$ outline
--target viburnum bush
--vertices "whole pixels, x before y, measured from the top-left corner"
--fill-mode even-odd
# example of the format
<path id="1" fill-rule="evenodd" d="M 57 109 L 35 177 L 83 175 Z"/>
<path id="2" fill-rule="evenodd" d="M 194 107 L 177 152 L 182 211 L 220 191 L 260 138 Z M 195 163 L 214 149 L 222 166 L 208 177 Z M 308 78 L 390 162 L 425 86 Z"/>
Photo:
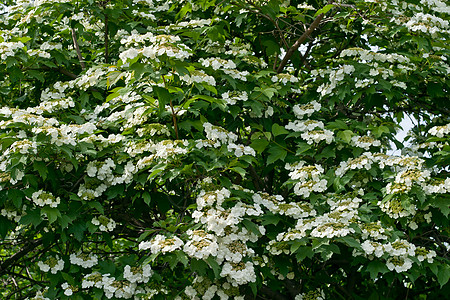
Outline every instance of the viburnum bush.
<path id="1" fill-rule="evenodd" d="M 170 1 L 156 0 L 6 0 L 0 14 L 0 299 L 431 299 L 449 295 L 450 113 L 450 7 L 445 0 L 338 0 L 334 1 L 190 0 Z M 401 119 L 411 118 L 415 121 L 405 141 L 396 139 Z"/>

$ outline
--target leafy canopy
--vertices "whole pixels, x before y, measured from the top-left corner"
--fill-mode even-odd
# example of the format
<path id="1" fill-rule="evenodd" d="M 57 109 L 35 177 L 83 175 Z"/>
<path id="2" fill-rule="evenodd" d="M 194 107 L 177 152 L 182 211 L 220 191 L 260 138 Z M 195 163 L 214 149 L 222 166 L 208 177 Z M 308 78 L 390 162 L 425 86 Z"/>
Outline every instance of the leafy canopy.
<path id="1" fill-rule="evenodd" d="M 435 299 L 449 294 L 449 196 L 450 70 L 449 7 L 445 1 L 433 0 L 316 1 L 202 0 L 173 1 L 145 0 L 97 1 L 89 0 L 5 1 L 0 13 L 0 274 L 2 299 L 397 299 Z M 406 142 L 394 139 L 401 120 L 408 116 L 417 120 Z M 402 151 L 393 156 L 392 145 Z"/>

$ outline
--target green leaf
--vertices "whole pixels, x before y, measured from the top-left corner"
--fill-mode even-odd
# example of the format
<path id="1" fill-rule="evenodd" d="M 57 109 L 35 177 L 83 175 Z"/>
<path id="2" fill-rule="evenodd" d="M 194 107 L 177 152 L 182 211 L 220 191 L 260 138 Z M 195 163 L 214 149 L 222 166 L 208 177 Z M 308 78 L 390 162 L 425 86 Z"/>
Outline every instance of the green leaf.
<path id="1" fill-rule="evenodd" d="M 50 224 L 51 224 L 56 221 L 57 218 L 62 216 L 61 215 L 60 211 L 56 208 L 51 207 L 47 206 L 44 206 L 41 210 L 41 214 L 45 214 L 46 215 L 48 219 Z"/>
<path id="2" fill-rule="evenodd" d="M 242 222 L 246 228 L 248 230 L 258 236 L 262 235 L 261 234 L 257 225 L 248 219 L 243 219 Z"/>
<path id="3" fill-rule="evenodd" d="M 320 9 L 315 13 L 314 17 L 316 17 L 321 14 L 326 14 L 329 10 L 333 8 L 334 6 L 333 4 L 329 4 L 325 6 L 321 9 Z"/>
<path id="4" fill-rule="evenodd" d="M 343 131 L 339 131 L 337 134 L 337 138 L 339 138 L 343 140 L 344 142 L 349 143 L 354 134 L 353 133 L 353 132 L 349 130 L 345 130 Z"/>
<path id="5" fill-rule="evenodd" d="M 108 232 L 102 232 L 102 235 L 106 243 L 111 250 L 113 249 L 113 245 L 112 241 L 111 236 Z"/>
<path id="6" fill-rule="evenodd" d="M 371 279 L 373 279 L 373 280 L 377 278 L 379 273 L 384 274 L 388 272 L 389 272 L 389 270 L 386 265 L 386 264 L 380 261 L 372 261 L 367 265 L 366 269 L 370 274 Z"/>
<path id="7" fill-rule="evenodd" d="M 264 139 L 254 139 L 256 140 L 252 140 L 252 142 L 250 145 L 253 149 L 259 153 L 262 153 L 267 146 L 268 146 L 270 142 L 268 140 Z"/>
<path id="8" fill-rule="evenodd" d="M 175 251 L 175 255 L 176 254 L 178 260 L 179 260 L 186 268 L 189 263 L 189 261 L 187 255 L 182 251 Z"/>
<path id="9" fill-rule="evenodd" d="M 9 199 L 11 199 L 13 203 L 16 208 L 21 209 L 22 207 L 22 200 L 24 196 L 24 194 L 21 190 L 11 189 L 7 191 L 7 195 Z"/>
<path id="10" fill-rule="evenodd" d="M 65 215 L 61 215 L 60 219 L 60 223 L 62 228 L 67 228 L 69 224 L 71 224 L 73 220 L 69 216 Z"/>
<path id="11" fill-rule="evenodd" d="M 191 259 L 190 266 L 190 267 L 192 271 L 197 273 L 201 276 L 202 276 L 206 275 L 208 267 L 208 264 L 204 261 L 203 260 Z"/>
<path id="12" fill-rule="evenodd" d="M 99 213 L 104 214 L 104 209 L 102 205 L 101 206 L 100 202 L 96 201 L 92 201 L 88 202 L 89 203 L 87 204 L 91 207 L 96 209 Z"/>
<path id="13" fill-rule="evenodd" d="M 229 170 L 231 170 L 237 173 L 243 178 L 245 178 L 246 172 L 243 168 L 239 167 L 233 167 Z"/>
<path id="14" fill-rule="evenodd" d="M 150 195 L 146 190 L 142 195 L 144 202 L 148 205 L 150 205 L 151 197 Z"/>
<path id="15" fill-rule="evenodd" d="M 5 238 L 9 231 L 10 230 L 14 229 L 16 226 L 17 225 L 10 221 L 5 217 L 0 215 L 0 238 L 3 239 Z"/>
<path id="16" fill-rule="evenodd" d="M 281 219 L 278 215 L 274 215 L 266 214 L 261 217 L 262 221 L 262 225 L 271 225 L 269 224 L 277 225 Z"/>
<path id="17" fill-rule="evenodd" d="M 41 72 L 34 70 L 28 70 L 28 72 L 30 75 L 38 80 L 43 83 L 45 80 L 43 74 Z"/>
<path id="18" fill-rule="evenodd" d="M 283 135 L 283 134 L 287 134 L 290 132 L 288 131 L 284 128 L 285 127 L 279 125 L 275 123 L 272 126 L 272 132 L 274 136 Z"/>
<path id="19" fill-rule="evenodd" d="M 299 262 L 305 259 L 306 257 L 311 258 L 314 256 L 314 252 L 311 247 L 303 246 L 305 247 L 300 247 L 297 251 L 296 258 Z"/>
<path id="20" fill-rule="evenodd" d="M 47 177 L 48 172 L 47 167 L 45 163 L 46 162 L 40 161 L 35 161 L 34 160 L 33 165 L 34 170 L 38 171 L 39 174 L 41 178 L 45 181 L 45 180 Z"/>
<path id="21" fill-rule="evenodd" d="M 37 209 L 30 212 L 23 216 L 22 217 L 19 222 L 24 225 L 32 224 L 35 226 L 39 225 L 43 220 L 42 221 L 41 213 L 40 209 Z"/>
<path id="22" fill-rule="evenodd" d="M 443 264 L 439 264 L 436 269 L 432 269 L 433 273 L 437 276 L 438 281 L 441 287 L 441 288 L 449 281 L 450 277 L 450 267 L 448 264 L 444 263 Z"/>
<path id="23" fill-rule="evenodd" d="M 346 236 L 342 237 L 337 239 L 337 240 L 342 242 L 350 247 L 358 249 L 361 249 L 361 244 L 355 239 L 349 236 Z"/>
<path id="24" fill-rule="evenodd" d="M 159 112 L 160 114 L 165 111 L 165 105 L 169 103 L 171 99 L 171 95 L 168 91 L 167 89 L 155 86 L 154 85 L 153 89 L 157 96 L 159 105 Z"/>
<path id="25" fill-rule="evenodd" d="M 212 269 L 216 277 L 216 278 L 220 278 L 221 269 L 219 265 L 213 256 L 209 256 L 206 260 L 206 261 L 208 264 Z"/>
<path id="26" fill-rule="evenodd" d="M 433 206 L 440 209 L 441 213 L 447 218 L 450 212 L 450 202 L 448 198 L 444 197 L 436 197 L 432 202 L 432 206 Z"/>
<path id="27" fill-rule="evenodd" d="M 267 165 L 269 165 L 277 161 L 278 160 L 284 161 L 285 158 L 287 154 L 287 151 L 284 149 L 278 146 L 270 147 L 268 151 L 270 154 L 267 159 Z"/>

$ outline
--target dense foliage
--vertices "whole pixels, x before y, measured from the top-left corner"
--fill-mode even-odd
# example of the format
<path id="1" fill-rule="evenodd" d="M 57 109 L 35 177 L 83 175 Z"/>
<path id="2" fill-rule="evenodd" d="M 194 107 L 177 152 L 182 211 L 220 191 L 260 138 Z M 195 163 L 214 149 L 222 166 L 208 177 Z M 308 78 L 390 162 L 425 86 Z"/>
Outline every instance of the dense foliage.
<path id="1" fill-rule="evenodd" d="M 340 0 L 334 1 L 186 0 L 175 1 L 155 0 L 20 0 L 6 2 L 0 19 L 0 298 L 5 299 L 368 299 L 434 299 L 450 293 L 449 239 L 450 85 L 450 8 L 444 0 Z M 407 116 L 417 120 L 406 142 L 394 139 L 401 120 Z M 403 154 L 392 155 L 392 144 Z"/>

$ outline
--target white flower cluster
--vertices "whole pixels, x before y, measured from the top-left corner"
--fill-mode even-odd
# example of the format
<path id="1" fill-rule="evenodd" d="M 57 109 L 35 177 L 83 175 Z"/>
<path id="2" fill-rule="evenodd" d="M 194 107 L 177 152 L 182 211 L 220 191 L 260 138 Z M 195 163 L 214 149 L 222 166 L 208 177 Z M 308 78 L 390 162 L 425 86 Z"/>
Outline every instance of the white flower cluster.
<path id="1" fill-rule="evenodd" d="M 192 215 L 196 223 L 204 224 L 206 230 L 197 230 L 188 232 L 189 241 L 184 245 L 185 252 L 190 256 L 204 259 L 210 256 L 214 256 L 216 260 L 222 267 L 221 276 L 226 277 L 229 283 L 234 286 L 240 285 L 256 281 L 256 276 L 252 262 L 246 260 L 254 256 L 254 251 L 246 245 L 248 241 L 255 242 L 258 236 L 244 228 L 237 227 L 245 216 L 258 216 L 264 213 L 259 204 L 250 205 L 231 198 L 231 192 L 223 187 L 221 190 L 215 190 L 207 192 L 202 190 L 197 197 L 197 208 Z M 259 234 L 264 234 L 265 230 L 263 226 L 258 226 Z M 231 202 L 235 206 L 230 207 Z M 227 208 L 223 208 L 225 203 Z"/>
<path id="2" fill-rule="evenodd" d="M 418 12 L 411 17 L 407 23 L 401 24 L 405 26 L 412 32 L 420 31 L 424 33 L 429 33 L 433 35 L 439 32 L 448 32 L 449 25 L 449 21 L 441 18 L 434 15 L 429 14 L 425 14 L 421 12 Z"/>
<path id="3" fill-rule="evenodd" d="M 251 147 L 238 144 L 230 143 L 227 147 L 228 151 L 233 152 L 236 157 L 240 157 L 244 155 L 247 155 L 256 156 L 256 154 L 255 150 Z"/>
<path id="4" fill-rule="evenodd" d="M 105 67 L 94 67 L 89 69 L 85 72 L 85 73 L 76 79 L 74 80 L 74 84 L 80 88 L 86 90 L 97 85 L 101 79 L 102 78 L 111 71 Z"/>
<path id="5" fill-rule="evenodd" d="M 360 48 L 349 48 L 342 51 L 340 55 L 343 58 L 347 56 L 356 58 L 365 63 L 375 61 L 384 63 L 385 62 L 393 64 L 394 63 L 408 63 L 411 61 L 406 56 L 394 53 L 389 53 L 389 54 L 377 52 L 372 51 Z"/>
<path id="6" fill-rule="evenodd" d="M 380 221 L 375 222 L 377 223 L 372 222 L 370 223 L 364 223 L 360 225 L 361 231 L 361 235 L 363 239 L 368 239 L 369 237 L 376 240 L 381 239 L 382 239 L 386 240 L 388 237 L 387 233 L 393 229 L 387 229 L 382 226 Z"/>
<path id="7" fill-rule="evenodd" d="M 303 293 L 296 295 L 295 300 L 324 300 L 326 299 L 323 290 L 319 289 L 315 290 L 314 290 Z"/>
<path id="8" fill-rule="evenodd" d="M 149 117 L 147 111 L 149 108 L 148 106 L 136 103 L 131 105 L 127 106 L 124 112 L 120 112 L 125 114 L 121 116 L 124 120 L 125 121 L 121 128 L 121 130 L 126 130 L 131 128 L 135 126 L 138 127 L 142 126 L 148 119 Z"/>
<path id="9" fill-rule="evenodd" d="M 175 158 L 188 152 L 187 145 L 187 141 L 183 141 L 179 140 L 178 141 L 168 140 L 164 140 L 158 143 L 149 145 L 149 151 L 153 153 L 149 156 L 145 156 L 140 159 L 136 164 L 136 171 L 140 170 L 156 162 L 154 160 L 167 160 L 171 158 Z"/>
<path id="10" fill-rule="evenodd" d="M 181 40 L 178 36 L 168 35 L 154 35 L 150 33 L 146 33 L 145 35 L 140 35 L 133 31 L 132 34 L 126 38 L 122 39 L 121 43 L 128 45 L 134 45 L 136 46 L 141 43 L 148 42 L 152 45 L 137 49 L 135 48 L 130 48 L 120 53 L 119 56 L 123 63 L 127 63 L 129 60 L 133 60 L 141 54 L 143 57 L 157 61 L 159 61 L 159 57 L 164 55 L 168 57 L 183 60 L 190 57 L 192 52 L 190 48 L 184 44 L 178 42 Z"/>
<path id="11" fill-rule="evenodd" d="M 19 222 L 22 216 L 20 215 L 17 214 L 19 213 L 15 210 L 11 210 L 6 208 L 4 208 L 0 211 L 0 215 L 4 216 L 5 217 L 10 220 L 12 220 L 15 222 Z M 0 182 L 1 184 L 1 180 L 0 178 Z M 2 189 L 0 186 L 0 190 Z M 1 177 L 1 173 L 0 175 Z M 8 180 L 9 182 L 9 179 Z"/>
<path id="12" fill-rule="evenodd" d="M 217 254 L 219 247 L 217 243 L 217 239 L 215 235 L 207 233 L 203 230 L 188 230 L 187 234 L 189 239 L 184 246 L 183 250 L 188 256 L 193 257 L 197 259 L 206 259 L 210 256 L 217 256 Z"/>
<path id="13" fill-rule="evenodd" d="M 61 287 L 64 291 L 64 295 L 68 296 L 72 296 L 74 292 L 77 292 L 78 290 L 78 288 L 73 286 L 69 285 L 70 284 L 66 282 L 62 284 Z"/>
<path id="14" fill-rule="evenodd" d="M 315 112 L 320 111 L 321 107 L 321 104 L 314 100 L 309 103 L 302 105 L 297 104 L 293 106 L 293 111 L 297 118 L 302 119 L 306 114 L 308 118 L 309 117 Z"/>
<path id="15" fill-rule="evenodd" d="M 37 264 L 41 270 L 41 271 L 46 272 L 50 271 L 52 274 L 56 274 L 59 270 L 60 271 L 64 269 L 64 261 L 57 256 L 55 257 L 50 257 L 48 258 L 44 261 L 39 261 Z"/>
<path id="16" fill-rule="evenodd" d="M 325 129 L 321 130 L 314 130 L 305 132 L 301 134 L 301 138 L 305 140 L 308 144 L 318 143 L 322 141 L 324 141 L 328 144 L 332 143 L 334 139 L 334 135 L 332 131 Z"/>
<path id="17" fill-rule="evenodd" d="M 85 254 L 80 251 L 76 254 L 71 253 L 70 258 L 70 263 L 76 265 L 78 265 L 84 268 L 90 268 L 98 264 L 98 259 L 96 255 L 92 254 Z"/>
<path id="18" fill-rule="evenodd" d="M 211 24 L 213 20 L 209 19 L 199 19 L 197 20 L 193 20 L 181 22 L 167 26 L 167 29 L 172 30 L 176 30 L 185 28 L 189 27 L 190 28 L 205 27 Z"/>
<path id="19" fill-rule="evenodd" d="M 321 94 L 322 97 L 332 93 L 335 88 L 345 79 L 346 75 L 351 75 L 355 71 L 355 67 L 352 65 L 343 65 L 336 69 L 318 70 L 314 70 L 310 73 L 314 76 L 320 75 L 321 77 L 325 77 L 326 74 L 328 74 L 328 78 L 327 83 L 324 83 L 318 87 L 317 92 Z"/>
<path id="20" fill-rule="evenodd" d="M 175 236 L 168 238 L 166 236 L 162 235 L 156 235 L 155 237 L 150 240 L 152 241 L 144 241 L 139 244 L 139 250 L 145 250 L 150 249 L 150 250 L 152 254 L 172 252 L 174 251 L 182 248 L 184 244 L 182 240 L 179 238 Z"/>
<path id="21" fill-rule="evenodd" d="M 448 3 L 438 0 L 421 0 L 420 3 L 427 6 L 434 11 L 442 13 L 450 13 L 450 7 L 448 4 Z"/>
<path id="22" fill-rule="evenodd" d="M 324 125 L 323 122 L 314 120 L 296 120 L 288 123 L 285 127 L 286 129 L 295 131 L 296 132 L 303 132 L 300 137 L 303 139 L 309 144 L 318 143 L 324 141 L 328 144 L 334 141 L 334 136 L 333 132 L 327 129 L 324 129 Z M 302 119 L 305 115 L 310 116 L 315 112 L 321 110 L 321 105 L 317 101 L 313 101 L 309 103 L 304 105 L 295 105 L 293 108 L 294 113 L 298 118 Z"/>
<path id="23" fill-rule="evenodd" d="M 314 120 L 305 120 L 307 121 L 300 120 L 296 120 L 293 122 L 289 122 L 285 127 L 286 129 L 295 131 L 296 132 L 307 132 L 315 130 L 315 129 L 322 130 L 324 129 L 324 125 L 323 122 Z"/>
<path id="24" fill-rule="evenodd" d="M 435 180 L 434 180 L 422 186 L 425 193 L 429 195 L 430 194 L 440 193 L 441 194 L 450 193 L 450 178 L 445 178 L 447 179 Z"/>
<path id="25" fill-rule="evenodd" d="M 233 105 L 237 103 L 239 101 L 246 101 L 248 100 L 248 96 L 246 92 L 244 91 L 228 91 L 222 94 L 222 99 L 229 105 Z"/>
<path id="26" fill-rule="evenodd" d="M 436 126 L 432 127 L 429 131 L 429 135 L 430 134 L 434 136 L 438 136 L 436 137 L 442 138 L 446 135 L 450 134 L 450 123 L 442 126 Z"/>
<path id="27" fill-rule="evenodd" d="M 4 61 L 9 57 L 13 57 L 18 49 L 21 49 L 25 47 L 25 45 L 21 42 L 1 42 L 0 45 L 0 57 L 2 61 Z"/>
<path id="28" fill-rule="evenodd" d="M 94 124 L 87 122 L 81 125 L 73 124 L 66 125 L 64 124 L 59 127 L 60 128 L 50 126 L 46 127 L 36 127 L 31 130 L 35 135 L 42 133 L 46 135 L 51 137 L 51 143 L 52 143 L 58 146 L 66 145 L 70 145 L 75 146 L 79 140 L 80 135 L 91 134 L 98 128 Z"/>
<path id="29" fill-rule="evenodd" d="M 215 142 L 214 147 L 218 147 L 222 144 L 234 143 L 238 138 L 236 134 L 229 132 L 221 127 L 217 126 L 214 126 L 208 122 L 205 122 L 203 125 L 206 135 L 207 139 L 211 140 Z"/>
<path id="30" fill-rule="evenodd" d="M 217 58 L 205 58 L 207 59 L 202 58 L 198 61 L 205 67 L 212 67 L 214 71 L 215 70 L 224 69 L 234 69 L 236 68 L 236 64 L 231 60 L 227 60 L 219 58 L 215 57 Z"/>
<path id="31" fill-rule="evenodd" d="M 271 77 L 272 82 L 277 83 L 277 82 L 281 83 L 285 85 L 289 82 L 292 83 L 297 83 L 299 82 L 298 78 L 290 74 L 286 73 L 280 73 L 275 75 Z"/>
<path id="32" fill-rule="evenodd" d="M 206 83 L 212 86 L 215 86 L 216 84 L 215 78 L 212 76 L 208 75 L 202 71 L 198 70 L 193 70 L 189 72 L 191 73 L 180 76 L 180 79 L 186 83 L 186 84 L 190 85 L 194 83 Z"/>
<path id="33" fill-rule="evenodd" d="M 139 136 L 140 137 L 146 136 L 149 135 L 149 136 L 164 135 L 170 138 L 171 133 L 167 126 L 162 124 L 157 123 L 153 123 L 153 124 L 144 125 L 139 127 L 136 132 Z"/>
<path id="34" fill-rule="evenodd" d="M 247 283 L 256 281 L 256 276 L 253 264 L 250 262 L 243 263 L 245 262 L 234 263 L 232 262 L 225 262 L 221 271 L 220 276 L 224 277 L 228 276 L 231 280 L 231 284 L 235 286 L 242 285 Z"/>
<path id="35" fill-rule="evenodd" d="M 364 152 L 362 155 L 356 158 L 350 159 L 347 161 L 342 161 L 338 167 L 335 172 L 336 176 L 342 176 L 349 170 L 354 170 L 363 169 L 370 170 L 373 164 L 377 163 L 382 170 L 385 166 L 392 167 L 403 169 L 419 169 L 423 166 L 424 160 L 418 157 L 400 156 L 391 156 L 381 153 L 374 154 L 369 152 Z"/>
<path id="36" fill-rule="evenodd" d="M 365 150 L 369 150 L 371 146 L 377 147 L 381 146 L 381 142 L 369 136 L 353 136 L 350 141 L 353 146 L 365 149 Z"/>
<path id="37" fill-rule="evenodd" d="M 102 231 L 106 232 L 114 230 L 116 226 L 116 222 L 114 220 L 102 215 L 98 216 L 100 217 L 96 217 L 92 218 L 91 223 L 94 225 L 99 226 L 100 231 Z"/>
<path id="38" fill-rule="evenodd" d="M 49 205 L 51 207 L 57 207 L 60 202 L 60 198 L 54 196 L 50 193 L 43 191 L 45 190 L 40 190 L 38 191 L 33 193 L 32 196 L 32 200 L 36 205 L 41 206 Z"/>
<path id="39" fill-rule="evenodd" d="M 327 201 L 330 207 L 330 212 L 317 216 L 315 211 L 312 213 L 302 215 L 297 221 L 296 226 L 286 232 L 282 232 L 277 235 L 276 240 L 270 241 L 267 247 L 271 254 L 276 255 L 283 253 L 289 253 L 289 249 L 284 248 L 285 242 L 301 239 L 306 237 L 321 238 L 329 238 L 342 237 L 355 233 L 355 229 L 350 224 L 355 224 L 359 221 L 358 210 L 359 206 L 362 201 L 361 199 L 351 194 L 332 198 Z"/>
<path id="40" fill-rule="evenodd" d="M 85 275 L 82 282 L 82 288 L 84 289 L 88 288 L 95 287 L 99 289 L 103 289 L 105 296 L 109 299 L 114 298 L 112 297 L 118 298 L 131 299 L 138 291 L 141 291 L 137 289 L 137 284 L 126 280 L 117 280 L 113 277 L 110 277 L 110 274 L 101 274 L 97 272 Z"/>
<path id="41" fill-rule="evenodd" d="M 38 291 L 34 297 L 30 298 L 26 298 L 26 300 L 50 300 L 50 298 L 44 297 L 42 293 L 44 292 L 42 291 Z"/>
<path id="42" fill-rule="evenodd" d="M 324 172 L 324 169 L 320 165 L 308 166 L 304 166 L 304 162 L 300 162 L 292 166 L 288 164 L 284 167 L 288 170 L 290 170 L 289 176 L 292 180 L 297 181 L 294 187 L 294 193 L 305 198 L 309 197 L 311 192 L 324 192 L 327 188 L 327 180 L 321 178 L 321 176 Z"/>
<path id="43" fill-rule="evenodd" d="M 112 181 L 114 176 L 113 177 L 112 171 L 116 168 L 116 164 L 114 162 L 111 158 L 107 158 L 104 162 L 92 161 L 88 163 L 86 170 L 87 175 L 90 177 L 95 177 L 100 180 L 105 181 L 105 180 L 110 181 Z"/>
<path id="44" fill-rule="evenodd" d="M 406 193 L 410 191 L 413 184 L 417 184 L 421 186 L 425 186 L 424 182 L 430 179 L 431 173 L 427 170 L 412 169 L 409 169 L 398 172 L 393 183 L 389 183 L 386 187 L 386 193 L 389 194 L 402 193 Z"/>
<path id="45" fill-rule="evenodd" d="M 243 81 L 247 81 L 247 76 L 248 76 L 251 74 L 247 71 L 241 71 L 234 69 L 224 69 L 223 72 L 227 75 L 228 75 L 234 79 L 242 80 Z"/>
<path id="46" fill-rule="evenodd" d="M 147 264 L 147 265 L 135 267 L 131 267 L 130 265 L 126 265 L 124 269 L 124 278 L 132 283 L 147 283 L 149 280 L 153 273 L 149 264 Z"/>
<path id="47" fill-rule="evenodd" d="M 218 281 L 212 282 L 207 278 L 198 276 L 193 280 L 192 285 L 188 286 L 184 289 L 184 293 L 189 299 L 196 300 L 212 300 L 216 294 L 221 300 L 231 299 L 240 300 L 244 300 L 244 296 L 240 296 L 239 287 L 232 286 L 228 282 Z M 185 299 L 178 296 L 174 300 L 180 300 Z"/>
<path id="48" fill-rule="evenodd" d="M 416 206 L 412 203 L 407 202 L 402 200 L 399 195 L 394 195 L 391 199 L 384 200 L 384 201 L 380 200 L 377 204 L 383 212 L 384 212 L 390 217 L 394 219 L 411 216 L 415 214 L 417 210 Z"/>

